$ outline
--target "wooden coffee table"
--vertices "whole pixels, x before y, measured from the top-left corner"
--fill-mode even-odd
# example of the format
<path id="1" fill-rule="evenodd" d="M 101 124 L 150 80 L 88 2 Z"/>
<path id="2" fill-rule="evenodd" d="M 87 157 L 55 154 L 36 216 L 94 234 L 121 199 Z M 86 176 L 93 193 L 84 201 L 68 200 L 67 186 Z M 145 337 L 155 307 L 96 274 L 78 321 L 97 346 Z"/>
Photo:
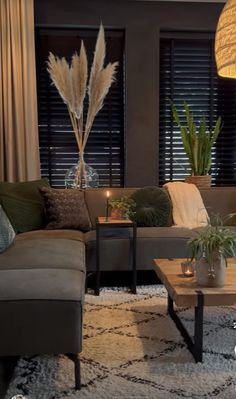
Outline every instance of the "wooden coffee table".
<path id="1" fill-rule="evenodd" d="M 181 269 L 181 263 L 187 259 L 154 259 L 154 268 L 159 278 L 167 290 L 168 294 L 168 312 L 182 335 L 186 343 L 196 362 L 202 362 L 203 348 L 203 314 L 204 306 L 216 306 L 233 305 L 236 301 L 236 260 L 230 259 L 228 262 L 226 283 L 223 288 L 210 288 L 198 286 L 193 277 L 183 277 Z M 180 307 L 195 307 L 194 328 L 194 337 L 193 340 L 182 323 L 175 310 L 173 303 Z"/>

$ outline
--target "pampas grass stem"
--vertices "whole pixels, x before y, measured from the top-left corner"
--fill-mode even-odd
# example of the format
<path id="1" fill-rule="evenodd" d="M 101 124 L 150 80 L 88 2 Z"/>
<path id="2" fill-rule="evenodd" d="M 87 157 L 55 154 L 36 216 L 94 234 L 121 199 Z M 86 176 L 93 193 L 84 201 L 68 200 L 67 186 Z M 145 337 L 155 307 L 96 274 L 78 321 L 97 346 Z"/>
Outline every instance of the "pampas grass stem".
<path id="1" fill-rule="evenodd" d="M 87 87 L 88 73 L 87 54 L 82 40 L 79 55 L 76 53 L 72 56 L 71 67 L 63 56 L 62 60 L 50 53 L 48 60 L 48 71 L 52 81 L 66 105 L 67 106 L 71 122 L 81 157 L 83 157 L 84 150 L 96 115 L 103 106 L 105 98 L 114 79 L 118 62 L 110 63 L 104 68 L 104 63 L 106 50 L 103 25 L 101 24 L 97 38 L 93 62 L 90 73 L 89 82 Z M 88 92 L 89 104 L 87 114 L 84 119 L 84 101 Z"/>

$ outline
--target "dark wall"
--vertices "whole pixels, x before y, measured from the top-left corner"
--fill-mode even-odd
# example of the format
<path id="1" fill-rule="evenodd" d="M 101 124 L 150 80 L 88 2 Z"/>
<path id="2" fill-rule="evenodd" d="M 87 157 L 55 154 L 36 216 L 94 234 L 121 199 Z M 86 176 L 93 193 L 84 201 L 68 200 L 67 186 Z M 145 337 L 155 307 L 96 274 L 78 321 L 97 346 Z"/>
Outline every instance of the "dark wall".
<path id="1" fill-rule="evenodd" d="M 159 79 L 159 30 L 166 30 L 215 31 L 219 15 L 224 4 L 204 3 L 156 2 L 113 0 L 35 0 L 35 14 L 36 26 L 78 26 L 82 27 L 91 26 L 98 27 L 101 20 L 105 27 L 124 28 L 126 33 L 126 167 L 125 186 L 134 187 L 158 184 L 158 145 L 159 123 Z"/>

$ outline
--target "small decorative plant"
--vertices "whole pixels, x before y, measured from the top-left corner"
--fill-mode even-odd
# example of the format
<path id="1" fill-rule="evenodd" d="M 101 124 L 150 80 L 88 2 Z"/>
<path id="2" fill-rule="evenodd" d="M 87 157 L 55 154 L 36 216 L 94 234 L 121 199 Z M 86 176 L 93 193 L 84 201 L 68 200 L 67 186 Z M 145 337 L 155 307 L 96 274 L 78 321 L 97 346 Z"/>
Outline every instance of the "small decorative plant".
<path id="1" fill-rule="evenodd" d="M 207 175 L 211 167 L 211 156 L 212 148 L 221 130 L 222 126 L 221 121 L 221 117 L 218 117 L 215 126 L 211 132 L 207 127 L 205 117 L 201 118 L 198 127 L 194 121 L 193 114 L 190 112 L 189 107 L 185 101 L 184 103 L 185 121 L 185 125 L 182 124 L 179 114 L 174 103 L 171 103 L 172 114 L 174 119 L 180 130 L 182 140 L 185 151 L 189 160 L 192 175 L 196 176 L 200 176 Z"/>
<path id="2" fill-rule="evenodd" d="M 214 255 L 217 252 L 219 252 L 225 260 L 227 266 L 227 258 L 232 257 L 236 257 L 236 237 L 235 233 L 231 231 L 227 228 L 222 225 L 215 225 L 217 226 L 208 225 L 198 232 L 198 236 L 194 238 L 190 239 L 188 244 L 190 251 L 191 260 L 195 259 L 198 260 L 202 258 L 205 258 L 208 264 L 211 265 L 213 261 Z"/>
<path id="3" fill-rule="evenodd" d="M 134 213 L 135 211 L 136 204 L 134 200 L 126 196 L 124 196 L 120 198 L 110 199 L 109 201 L 109 205 L 112 211 L 111 213 L 115 215 L 117 215 L 117 217 L 121 217 L 127 219 L 131 217 Z"/>

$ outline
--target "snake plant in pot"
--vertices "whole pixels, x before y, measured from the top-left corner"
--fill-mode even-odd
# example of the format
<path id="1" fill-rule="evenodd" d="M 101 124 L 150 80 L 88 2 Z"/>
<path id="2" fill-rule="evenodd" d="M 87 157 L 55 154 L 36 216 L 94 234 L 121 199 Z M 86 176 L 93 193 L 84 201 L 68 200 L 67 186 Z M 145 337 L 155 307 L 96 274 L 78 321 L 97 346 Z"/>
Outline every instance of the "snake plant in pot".
<path id="1" fill-rule="evenodd" d="M 185 151 L 190 163 L 191 171 L 191 176 L 186 177 L 185 181 L 196 184 L 200 188 L 205 188 L 211 186 L 211 176 L 208 174 L 211 168 L 212 154 L 212 149 L 222 128 L 221 117 L 218 118 L 213 129 L 211 131 L 207 126 L 205 117 L 201 118 L 198 125 L 195 123 L 193 114 L 190 111 L 188 104 L 184 101 L 184 111 L 185 119 L 182 123 L 181 118 L 173 101 L 171 104 L 172 113 L 174 120 L 180 129 L 181 137 Z"/>
<path id="2" fill-rule="evenodd" d="M 227 258 L 236 257 L 236 234 L 228 228 L 223 226 L 222 218 L 217 217 L 214 227 L 210 224 L 199 231 L 197 237 L 190 239 L 188 243 L 188 247 L 190 251 L 191 261 L 195 259 L 196 277 L 197 283 L 202 286 L 217 287 L 223 287 L 225 283 L 225 279 L 227 262 Z"/>

